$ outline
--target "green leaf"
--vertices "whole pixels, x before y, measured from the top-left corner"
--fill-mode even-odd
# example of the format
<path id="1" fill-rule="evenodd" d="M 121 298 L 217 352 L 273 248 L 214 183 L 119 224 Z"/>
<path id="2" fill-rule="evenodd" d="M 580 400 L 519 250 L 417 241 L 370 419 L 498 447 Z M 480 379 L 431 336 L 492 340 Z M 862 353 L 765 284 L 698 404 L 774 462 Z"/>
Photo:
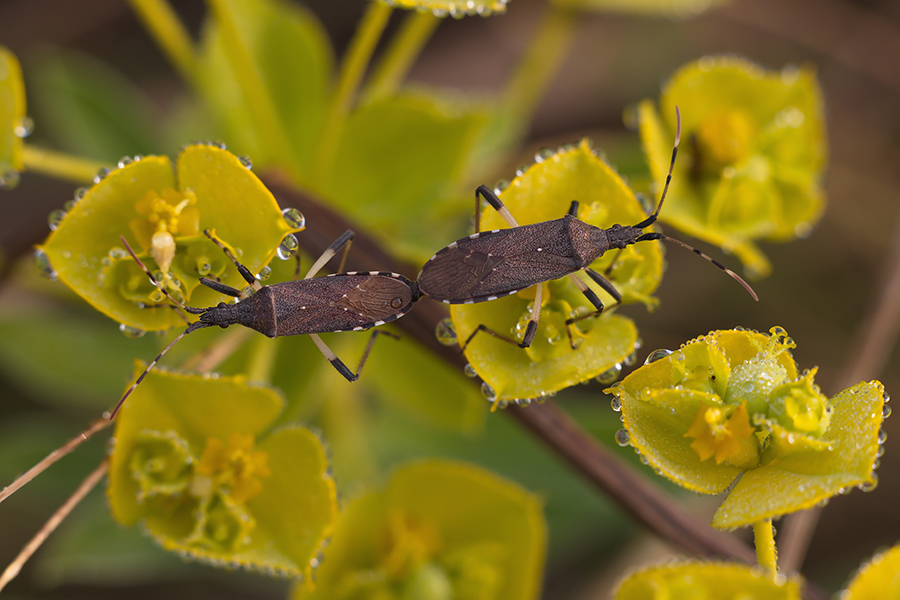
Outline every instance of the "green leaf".
<path id="1" fill-rule="evenodd" d="M 466 356 L 477 373 L 495 392 L 498 401 L 541 397 L 595 377 L 622 362 L 635 350 L 637 332 L 633 322 L 607 309 L 600 317 L 582 321 L 570 327 L 576 349 L 571 349 L 565 319 L 595 310 L 567 277 L 546 284 L 538 333 L 531 347 L 523 350 L 487 335 L 478 335 L 467 347 Z M 542 156 L 540 161 L 515 179 L 502 194 L 503 201 L 521 225 L 561 218 L 568 210 L 573 199 L 580 201 L 579 218 L 597 227 L 607 228 L 616 223 L 635 224 L 646 218 L 639 203 L 620 177 L 584 141 L 576 147 L 565 147 L 556 153 Z M 659 243 L 644 243 L 628 247 L 620 253 L 608 252 L 593 263 L 592 268 L 603 274 L 617 255 L 616 265 L 608 277 L 623 297 L 623 303 L 642 302 L 653 307 L 655 300 L 651 296 L 662 275 L 662 254 Z M 512 296 L 485 303 L 452 305 L 450 312 L 461 344 L 482 324 L 503 335 L 522 337 L 530 314 L 529 303 L 534 297 L 534 290 L 529 289 Z M 481 230 L 507 227 L 502 218 L 493 211 L 485 211 Z M 612 297 L 594 285 L 605 306 L 613 303 Z"/>
<path id="2" fill-rule="evenodd" d="M 797 577 L 776 581 L 755 567 L 736 564 L 704 562 L 683 562 L 678 564 L 653 567 L 634 573 L 621 583 L 615 595 L 615 600 L 657 600 L 663 598 L 671 600 L 731 600 L 737 598 L 744 600 L 801 600 L 801 580 Z"/>
<path id="3" fill-rule="evenodd" d="M 667 84 L 659 101 L 659 113 L 649 99 L 639 104 L 636 115 L 653 179 L 660 182 L 668 170 L 676 105 L 682 109 L 682 139 L 692 143 L 682 146 L 665 207 L 659 219 L 694 236 L 735 252 L 752 275 L 765 276 L 772 267 L 753 241 L 757 239 L 786 240 L 807 234 L 822 212 L 824 201 L 821 179 L 826 153 L 822 95 L 813 70 L 788 67 L 779 72 L 767 71 L 743 59 L 731 57 L 705 57 L 680 69 Z"/>
<path id="4" fill-rule="evenodd" d="M 0 188 L 14 186 L 19 180 L 16 172 L 24 170 L 22 154 L 22 129 L 26 124 L 26 100 L 21 68 L 15 55 L 0 44 Z"/>
<path id="5" fill-rule="evenodd" d="M 853 580 L 839 596 L 843 600 L 877 600 L 883 598 L 895 598 L 900 596 L 900 546 L 895 546 L 889 550 L 877 554 L 868 562 L 862 565 Z"/>
<path id="6" fill-rule="evenodd" d="M 264 82 L 265 91 L 272 100 L 286 136 L 291 142 L 297 163 L 292 166 L 296 174 L 300 175 L 311 161 L 326 106 L 329 82 L 334 60 L 332 50 L 324 28 L 308 10 L 298 5 L 277 0 L 262 0 L 255 2 L 227 2 L 228 10 L 233 13 L 241 38 Z M 251 110 L 234 67 L 229 60 L 219 23 L 209 18 L 203 31 L 196 78 L 207 104 L 217 117 L 230 144 L 253 157 L 259 166 L 285 162 L 286 157 L 271 156 L 270 132 L 264 130 Z"/>
<path id="7" fill-rule="evenodd" d="M 465 16 L 486 16 L 505 13 L 509 0 L 469 0 L 465 1 L 457 0 L 378 0 L 394 8 L 410 9 L 420 11 L 429 11 L 438 17 L 452 16 L 454 18 L 461 18 Z"/>
<path id="8" fill-rule="evenodd" d="M 434 239 L 447 230 L 446 213 L 460 208 L 453 201 L 452 192 L 460 183 L 488 119 L 485 106 L 457 100 L 442 99 L 432 92 L 418 90 L 378 99 L 359 107 L 350 115 L 344 128 L 331 175 L 319 187 L 319 192 L 336 206 L 377 232 L 383 241 L 400 253 L 420 261 L 434 251 Z"/>
<path id="9" fill-rule="evenodd" d="M 123 76 L 105 63 L 67 49 L 65 53 L 53 52 L 29 68 L 29 82 L 37 119 L 42 125 L 42 132 L 53 137 L 58 145 L 81 155 L 112 162 L 122 156 L 159 152 L 162 148 L 154 124 L 156 117 L 151 104 L 141 91 Z"/>
<path id="10" fill-rule="evenodd" d="M 317 576 L 316 588 L 297 586 L 294 598 L 325 598 L 336 599 L 371 597 L 393 590 L 404 590 L 398 597 L 423 599 L 438 598 L 513 600 L 539 597 L 547 536 L 540 502 L 527 491 L 484 470 L 462 463 L 432 460 L 404 466 L 396 472 L 384 492 L 372 492 L 354 500 L 342 514 Z"/>
<path id="11" fill-rule="evenodd" d="M 163 282 L 171 293 L 198 306 L 213 306 L 223 296 L 199 284 L 199 276 L 220 276 L 224 284 L 241 289 L 246 283 L 221 250 L 200 232 L 210 228 L 241 257 L 241 262 L 254 274 L 270 261 L 284 236 L 296 230 L 286 223 L 273 196 L 252 172 L 232 154 L 216 146 L 199 144 L 186 147 L 178 157 L 176 170 L 166 156 L 149 156 L 120 166 L 90 188 L 81 200 L 72 207 L 39 249 L 48 258 L 59 279 L 98 310 L 125 325 L 142 330 L 158 330 L 184 324 L 176 312 L 166 306 L 159 306 L 164 299 L 121 245 L 122 234 L 151 270 L 163 270 Z M 164 260 L 156 252 L 156 242 L 151 246 L 151 233 L 160 229 L 159 219 L 164 220 L 171 245 L 170 267 L 163 269 Z M 141 308 L 142 303 L 156 308 Z"/>
<path id="12" fill-rule="evenodd" d="M 265 434 L 282 409 L 283 400 L 269 388 L 248 386 L 244 377 L 211 378 L 153 371 L 139 385 L 123 407 L 116 423 L 116 443 L 112 456 L 108 494 L 113 517 L 128 526 L 140 521 L 164 548 L 219 566 L 233 565 L 296 577 L 311 577 L 315 556 L 330 533 L 337 513 L 335 485 L 329 474 L 325 451 L 316 435 L 301 427 L 287 427 Z"/>

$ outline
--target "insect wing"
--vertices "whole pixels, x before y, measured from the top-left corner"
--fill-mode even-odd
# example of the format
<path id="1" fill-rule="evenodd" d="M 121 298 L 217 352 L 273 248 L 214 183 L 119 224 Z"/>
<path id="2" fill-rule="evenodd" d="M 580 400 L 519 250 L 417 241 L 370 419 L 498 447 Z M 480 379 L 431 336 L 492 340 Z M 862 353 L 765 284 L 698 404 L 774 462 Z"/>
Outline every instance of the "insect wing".
<path id="1" fill-rule="evenodd" d="M 563 219 L 508 229 L 482 232 L 460 240 L 441 250 L 426 263 L 419 275 L 418 282 L 421 291 L 434 299 L 449 303 L 467 303 L 487 301 L 525 289 L 537 283 L 559 278 L 580 268 L 571 254 L 570 244 Z"/>

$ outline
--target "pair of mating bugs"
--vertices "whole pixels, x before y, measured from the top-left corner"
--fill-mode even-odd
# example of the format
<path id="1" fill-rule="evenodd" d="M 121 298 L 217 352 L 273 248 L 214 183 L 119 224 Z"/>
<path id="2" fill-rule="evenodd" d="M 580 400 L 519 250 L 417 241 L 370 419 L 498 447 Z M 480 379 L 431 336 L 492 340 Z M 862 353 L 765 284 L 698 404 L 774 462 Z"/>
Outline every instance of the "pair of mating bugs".
<path id="1" fill-rule="evenodd" d="M 219 240 L 205 232 L 222 249 L 256 293 L 247 296 L 239 290 L 204 277 L 199 282 L 223 294 L 238 298 L 242 301 L 208 308 L 185 307 L 173 300 L 183 311 L 200 316 L 153 360 L 124 395 L 108 418 L 112 419 L 123 402 L 170 348 L 186 335 L 201 328 L 239 324 L 271 337 L 308 334 L 324 356 L 349 381 L 356 380 L 380 331 L 374 331 L 354 374 L 319 337 L 320 333 L 366 330 L 395 320 L 406 314 L 423 295 L 448 304 L 476 303 L 493 300 L 537 285 L 532 312 L 521 343 L 480 324 L 462 344 L 462 351 L 480 331 L 520 347 L 529 347 L 535 337 L 541 309 L 542 283 L 568 275 L 596 310 L 583 316 L 567 319 L 566 326 L 605 310 L 599 296 L 574 274 L 582 270 L 619 304 L 623 297 L 605 277 L 590 268 L 592 262 L 609 250 L 622 249 L 637 242 L 663 239 L 686 247 L 717 266 L 743 285 L 755 300 L 758 296 L 738 275 L 698 249 L 657 232 L 643 232 L 657 220 L 671 180 L 680 138 L 680 116 L 677 112 L 676 137 L 665 185 L 655 212 L 634 226 L 615 225 L 604 230 L 577 219 L 578 201 L 573 201 L 567 214 L 561 218 L 521 227 L 499 198 L 486 185 L 476 188 L 476 232 L 443 248 L 424 264 L 415 282 L 392 272 L 349 272 L 313 277 L 342 248 L 345 257 L 354 234 L 347 230 L 314 263 L 304 279 L 262 286 Z M 484 198 L 509 224 L 509 229 L 480 231 L 480 197 Z M 153 281 L 153 275 L 132 255 Z"/>

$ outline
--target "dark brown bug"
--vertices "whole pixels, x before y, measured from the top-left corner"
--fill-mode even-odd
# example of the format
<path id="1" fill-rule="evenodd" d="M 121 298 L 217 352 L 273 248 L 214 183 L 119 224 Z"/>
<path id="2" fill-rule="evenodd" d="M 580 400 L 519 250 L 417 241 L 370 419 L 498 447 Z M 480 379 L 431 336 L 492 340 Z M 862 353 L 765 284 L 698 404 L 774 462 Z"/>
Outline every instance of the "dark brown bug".
<path id="1" fill-rule="evenodd" d="M 338 273 L 315 278 L 315 274 L 343 247 L 345 258 L 354 234 L 348 230 L 333 243 L 312 266 L 304 279 L 262 286 L 244 265 L 240 264 L 228 249 L 208 231 L 203 232 L 223 250 L 255 292 L 248 296 L 239 290 L 207 278 L 200 278 L 201 283 L 217 291 L 241 299 L 233 304 L 219 303 L 216 307 L 196 308 L 182 305 L 170 297 L 136 256 L 123 238 L 126 248 L 159 289 L 182 310 L 200 316 L 161 351 L 123 396 L 108 418 L 112 419 L 124 401 L 163 356 L 186 335 L 204 327 L 240 325 L 253 329 L 269 337 L 309 334 L 316 346 L 342 376 L 351 382 L 357 379 L 378 334 L 395 335 L 382 331 L 373 332 L 355 374 L 342 362 L 317 334 L 321 333 L 366 330 L 395 320 L 403 316 L 420 296 L 416 284 L 400 274 L 388 272 L 356 272 Z"/>
<path id="2" fill-rule="evenodd" d="M 590 268 L 591 263 L 609 250 L 618 249 L 643 241 L 662 239 L 678 244 L 691 250 L 720 268 L 744 286 L 754 299 L 759 299 L 748 284 L 736 274 L 711 257 L 685 243 L 657 232 L 644 232 L 645 228 L 655 223 L 664 202 L 674 167 L 680 135 L 680 116 L 676 107 L 677 129 L 670 165 L 665 185 L 655 212 L 634 226 L 615 225 L 605 230 L 577 219 L 578 201 L 573 201 L 568 213 L 562 218 L 529 225 L 520 226 L 499 198 L 487 187 L 482 185 L 476 189 L 476 233 L 455 242 L 436 253 L 422 268 L 416 281 L 422 294 L 449 304 L 468 304 L 493 300 L 541 283 L 568 275 L 597 311 L 565 321 L 567 328 L 576 321 L 599 314 L 605 308 L 596 293 L 573 274 L 582 270 L 619 304 L 621 295 L 605 277 Z M 541 310 L 542 286 L 537 285 L 531 316 L 522 341 L 517 342 L 480 324 L 462 344 L 463 351 L 480 330 L 522 348 L 530 346 L 536 333 Z M 480 231 L 480 195 L 511 225 L 509 229 Z"/>

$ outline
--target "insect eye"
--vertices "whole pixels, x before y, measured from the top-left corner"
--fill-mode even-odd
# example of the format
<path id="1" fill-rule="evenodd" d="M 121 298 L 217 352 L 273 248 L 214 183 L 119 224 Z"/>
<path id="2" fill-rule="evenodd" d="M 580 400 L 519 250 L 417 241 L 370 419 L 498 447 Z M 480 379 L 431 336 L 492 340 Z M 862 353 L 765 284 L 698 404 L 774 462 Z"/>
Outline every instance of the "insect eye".
<path id="1" fill-rule="evenodd" d="M 400 297 L 396 297 L 392 299 L 390 304 L 392 308 L 397 309 L 401 308 L 403 305 L 402 299 Z"/>

